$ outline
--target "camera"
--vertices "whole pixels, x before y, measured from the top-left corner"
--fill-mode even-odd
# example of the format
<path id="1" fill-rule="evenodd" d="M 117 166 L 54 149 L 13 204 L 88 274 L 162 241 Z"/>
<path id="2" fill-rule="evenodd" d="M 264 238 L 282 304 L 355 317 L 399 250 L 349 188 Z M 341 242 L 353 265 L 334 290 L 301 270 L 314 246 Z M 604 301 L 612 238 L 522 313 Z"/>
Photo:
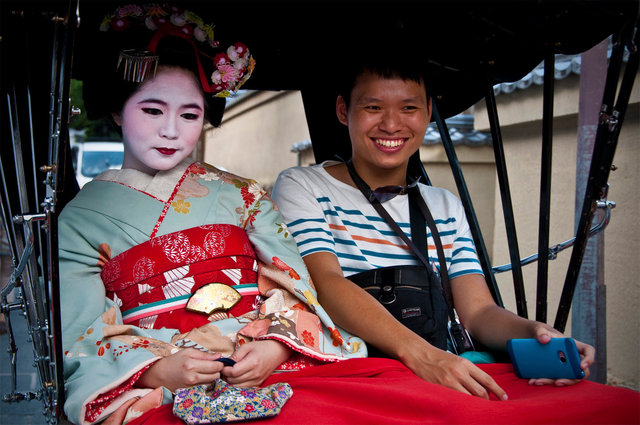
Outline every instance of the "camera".
<path id="1" fill-rule="evenodd" d="M 468 351 L 474 351 L 475 348 L 471 339 L 467 331 L 457 319 L 456 321 L 449 321 L 448 326 L 448 331 L 455 353 L 458 355 Z"/>

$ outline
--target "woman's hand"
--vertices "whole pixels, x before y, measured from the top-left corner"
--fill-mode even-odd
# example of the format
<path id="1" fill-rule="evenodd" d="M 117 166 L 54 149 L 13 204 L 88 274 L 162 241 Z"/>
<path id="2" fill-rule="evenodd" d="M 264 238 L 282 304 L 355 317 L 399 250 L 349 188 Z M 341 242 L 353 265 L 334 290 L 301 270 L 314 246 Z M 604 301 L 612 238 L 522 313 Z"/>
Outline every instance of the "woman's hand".
<path id="1" fill-rule="evenodd" d="M 212 383 L 220 377 L 220 372 L 224 366 L 222 362 L 214 361 L 222 356 L 218 353 L 207 353 L 191 348 L 187 348 L 181 350 L 170 356 L 162 358 L 149 367 L 140 377 L 135 385 L 139 387 L 154 388 L 161 386 L 165 387 L 172 391 L 182 388 L 186 388 L 191 386 Z"/>
<path id="2" fill-rule="evenodd" d="M 493 393 L 499 400 L 507 400 L 506 392 L 497 384 L 491 376 L 466 359 L 429 345 L 425 341 L 426 347 L 421 347 L 419 356 L 413 355 L 409 358 L 404 358 L 400 360 L 408 366 L 417 376 L 429 382 L 442 385 L 455 390 L 471 395 L 489 399 L 489 394 Z"/>
<path id="3" fill-rule="evenodd" d="M 240 387 L 253 387 L 258 386 L 281 364 L 289 358 L 291 350 L 285 345 L 279 342 L 272 340 L 261 340 L 247 343 L 239 347 L 231 357 L 237 362 L 234 366 L 226 366 L 222 371 L 225 381 L 232 385 Z"/>
<path id="4" fill-rule="evenodd" d="M 590 374 L 589 366 L 595 361 L 595 348 L 588 344 L 575 340 L 576 345 L 581 359 L 580 367 L 585 373 L 585 380 Z M 566 337 L 565 335 L 548 325 L 541 323 L 537 323 L 534 329 L 534 336 L 540 343 L 545 344 L 549 342 L 553 338 L 562 338 Z M 558 379 L 537 378 L 528 380 L 530 385 L 548 385 L 552 384 L 556 386 L 563 386 L 572 385 L 581 381 L 583 379 Z"/>

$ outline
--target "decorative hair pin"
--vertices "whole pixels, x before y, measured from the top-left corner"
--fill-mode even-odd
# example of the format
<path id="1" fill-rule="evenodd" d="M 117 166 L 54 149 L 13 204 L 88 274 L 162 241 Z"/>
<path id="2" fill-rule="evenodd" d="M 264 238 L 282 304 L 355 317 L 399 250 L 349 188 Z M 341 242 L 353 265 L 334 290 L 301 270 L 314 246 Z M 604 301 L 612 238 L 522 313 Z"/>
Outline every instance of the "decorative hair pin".
<path id="1" fill-rule="evenodd" d="M 116 67 L 119 72 L 122 72 L 122 80 L 138 83 L 143 82 L 149 78 L 154 78 L 157 70 L 159 57 L 152 52 L 147 50 L 142 50 L 131 49 L 121 51 L 119 56 L 117 65 Z"/>
<path id="2" fill-rule="evenodd" d="M 226 52 L 216 54 L 213 58 L 204 52 L 204 48 L 219 49 L 219 42 L 214 39 L 213 26 L 204 22 L 201 17 L 188 10 L 183 10 L 175 6 L 152 4 L 142 6 L 133 4 L 117 8 L 115 12 L 106 16 L 101 23 L 100 30 L 122 32 L 131 27 L 144 28 L 154 34 L 145 49 L 128 49 L 120 52 L 117 67 L 118 72 L 122 73 L 122 78 L 127 81 L 142 82 L 155 75 L 159 58 L 155 52 L 159 41 L 166 36 L 182 38 L 193 46 L 198 69 L 197 73 L 204 91 L 213 94 L 217 97 L 230 97 L 250 78 L 256 64 L 246 45 L 238 43 L 228 47 Z M 202 65 L 204 61 L 212 61 L 213 72 L 209 76 Z"/>

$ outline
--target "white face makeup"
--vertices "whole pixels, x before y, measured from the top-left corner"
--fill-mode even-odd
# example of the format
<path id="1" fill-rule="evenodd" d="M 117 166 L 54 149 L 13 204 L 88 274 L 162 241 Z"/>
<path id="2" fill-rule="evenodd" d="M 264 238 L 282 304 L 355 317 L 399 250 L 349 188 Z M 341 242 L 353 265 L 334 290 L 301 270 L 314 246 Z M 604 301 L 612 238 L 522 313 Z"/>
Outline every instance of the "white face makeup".
<path id="1" fill-rule="evenodd" d="M 204 124 L 204 98 L 199 84 L 192 73 L 184 69 L 172 67 L 160 67 L 155 78 L 144 83 L 126 102 L 120 114 L 114 114 L 114 120 L 121 126 L 125 152 L 122 168 L 135 169 L 153 175 L 158 171 L 171 169 L 191 154 L 199 139 Z"/>

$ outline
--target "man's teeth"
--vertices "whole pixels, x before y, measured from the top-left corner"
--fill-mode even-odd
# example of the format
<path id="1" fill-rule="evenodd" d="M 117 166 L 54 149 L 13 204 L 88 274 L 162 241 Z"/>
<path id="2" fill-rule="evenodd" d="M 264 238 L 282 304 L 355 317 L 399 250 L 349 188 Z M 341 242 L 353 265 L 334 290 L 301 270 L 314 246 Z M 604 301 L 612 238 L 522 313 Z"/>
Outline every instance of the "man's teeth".
<path id="1" fill-rule="evenodd" d="M 385 139 L 374 139 L 376 143 L 385 147 L 395 147 L 399 146 L 403 143 L 404 139 L 397 139 L 393 140 Z"/>

